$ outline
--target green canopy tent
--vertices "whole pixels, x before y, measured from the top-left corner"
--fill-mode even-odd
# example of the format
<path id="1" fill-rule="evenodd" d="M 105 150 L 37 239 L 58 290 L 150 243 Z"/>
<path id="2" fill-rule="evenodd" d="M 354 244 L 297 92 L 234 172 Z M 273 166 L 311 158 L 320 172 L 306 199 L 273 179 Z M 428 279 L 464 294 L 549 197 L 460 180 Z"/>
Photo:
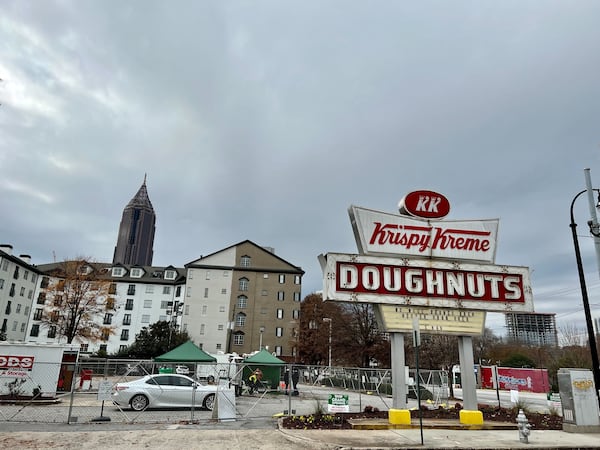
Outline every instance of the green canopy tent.
<path id="1" fill-rule="evenodd" d="M 183 344 L 160 356 L 154 358 L 155 361 L 160 362 L 185 363 L 216 363 L 216 358 L 210 355 L 198 347 L 191 341 L 188 341 Z"/>
<path id="2" fill-rule="evenodd" d="M 259 368 L 263 373 L 262 381 L 272 389 L 277 389 L 278 386 L 281 379 L 281 369 L 286 363 L 264 349 L 249 357 L 244 359 L 244 363 L 245 365 L 243 373 L 244 380 L 248 380 L 249 375 L 257 368 Z"/>

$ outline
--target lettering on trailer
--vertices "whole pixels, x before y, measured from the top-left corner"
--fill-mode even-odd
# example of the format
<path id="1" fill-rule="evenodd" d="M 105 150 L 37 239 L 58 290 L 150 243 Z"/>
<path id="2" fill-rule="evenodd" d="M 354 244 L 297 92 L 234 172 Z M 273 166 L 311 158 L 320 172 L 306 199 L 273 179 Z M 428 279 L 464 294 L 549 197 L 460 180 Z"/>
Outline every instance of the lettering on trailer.
<path id="1" fill-rule="evenodd" d="M 528 268 L 477 264 L 459 263 L 455 261 L 430 261 L 419 259 L 401 259 L 342 254 L 327 254 L 325 258 L 324 271 L 324 300 L 355 301 L 373 303 L 469 309 L 500 312 L 533 312 L 533 302 Z"/>
<path id="2" fill-rule="evenodd" d="M 22 378 L 27 376 L 32 370 L 34 362 L 34 356 L 28 356 L 6 355 L 0 355 L 0 377 L 11 377 Z"/>
<path id="3" fill-rule="evenodd" d="M 498 219 L 492 219 L 476 221 L 455 221 L 425 220 L 352 206 L 349 210 L 350 217 L 358 248 L 360 254 L 371 255 L 415 256 L 431 258 L 437 258 L 486 262 L 494 262 L 496 247 L 498 224 Z"/>

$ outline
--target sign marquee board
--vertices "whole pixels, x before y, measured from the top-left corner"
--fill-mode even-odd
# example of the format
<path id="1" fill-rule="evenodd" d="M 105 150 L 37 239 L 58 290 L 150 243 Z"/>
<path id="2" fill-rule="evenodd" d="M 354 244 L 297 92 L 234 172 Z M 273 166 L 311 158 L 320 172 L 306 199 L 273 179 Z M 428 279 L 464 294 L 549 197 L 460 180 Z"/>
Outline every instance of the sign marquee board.
<path id="1" fill-rule="evenodd" d="M 419 330 L 429 334 L 438 334 L 464 336 L 478 336 L 482 334 L 484 329 L 486 313 L 482 311 L 459 309 L 437 308 L 414 306 L 399 306 L 384 304 L 379 304 L 375 309 L 378 321 L 387 332 L 400 332 L 407 333 L 411 331 L 413 326 L 413 321 L 416 317 L 419 322 Z"/>
<path id="2" fill-rule="evenodd" d="M 469 260 L 490 263 L 495 262 L 497 236 L 499 220 L 495 219 L 466 221 L 446 221 L 415 218 L 407 216 L 387 213 L 354 206 L 350 206 L 349 213 L 351 222 L 360 255 L 401 256 Z"/>
<path id="3" fill-rule="evenodd" d="M 328 253 L 324 260 L 324 300 L 333 300 L 349 302 L 358 302 L 450 308 L 469 309 L 493 312 L 532 312 L 534 308 L 528 267 L 489 265 L 437 260 L 377 257 L 350 254 Z"/>

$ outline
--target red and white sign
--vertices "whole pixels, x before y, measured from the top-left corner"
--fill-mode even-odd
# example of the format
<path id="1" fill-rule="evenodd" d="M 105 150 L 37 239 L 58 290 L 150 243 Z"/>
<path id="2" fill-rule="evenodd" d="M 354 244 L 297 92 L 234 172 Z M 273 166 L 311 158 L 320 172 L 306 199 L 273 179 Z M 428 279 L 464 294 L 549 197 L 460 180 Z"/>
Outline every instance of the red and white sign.
<path id="1" fill-rule="evenodd" d="M 419 190 L 407 194 L 399 203 L 399 209 L 402 214 L 408 214 L 412 216 L 428 219 L 439 219 L 445 217 L 450 212 L 450 204 L 447 198 L 441 194 L 432 191 L 424 190 Z"/>
<path id="2" fill-rule="evenodd" d="M 497 373 L 498 386 L 496 386 L 496 377 L 494 371 L 494 366 L 481 366 L 481 387 L 485 389 L 497 388 L 501 390 L 513 390 L 546 393 L 551 391 L 551 387 L 549 382 L 547 369 L 516 368 L 496 367 Z"/>
<path id="3" fill-rule="evenodd" d="M 351 301 L 405 305 L 474 309 L 495 312 L 533 312 L 533 302 L 528 267 L 521 267 L 489 265 L 415 259 L 403 259 L 332 253 L 328 253 L 325 258 L 324 275 L 324 300 Z"/>
<path id="4" fill-rule="evenodd" d="M 26 377 L 31 371 L 33 367 L 35 358 L 32 356 L 4 355 L 0 355 L 0 377 L 15 377 L 19 378 Z"/>
<path id="5" fill-rule="evenodd" d="M 435 258 L 476 261 L 491 263 L 495 261 L 498 225 L 499 219 L 472 221 L 444 221 L 417 219 L 401 215 L 396 215 L 354 206 L 350 206 L 349 213 L 359 252 L 366 255 L 386 255 Z"/>

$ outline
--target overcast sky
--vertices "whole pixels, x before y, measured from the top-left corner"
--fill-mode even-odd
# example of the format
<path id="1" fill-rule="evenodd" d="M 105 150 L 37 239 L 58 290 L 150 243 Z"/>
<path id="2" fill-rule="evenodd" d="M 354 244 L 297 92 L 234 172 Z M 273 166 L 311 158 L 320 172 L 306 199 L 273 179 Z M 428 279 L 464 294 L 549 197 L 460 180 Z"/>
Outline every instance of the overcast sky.
<path id="1" fill-rule="evenodd" d="M 0 0 L 0 242 L 14 245 L 14 254 L 30 254 L 35 265 L 82 255 L 111 262 L 122 212 L 147 175 L 147 188 L 157 216 L 153 264 L 179 266 L 247 239 L 273 248 L 280 257 L 304 269 L 303 296 L 323 288 L 318 253 L 357 251 L 346 208 L 352 204 L 393 213 L 406 193 L 425 188 L 445 194 L 451 204 L 449 219 L 501 219 L 496 263 L 530 267 L 536 312 L 556 312 L 558 326 L 586 328 L 570 228 L 569 208 L 574 195 L 585 188 L 584 168 L 589 167 L 595 187 L 600 184 L 600 1 L 306 1 L 181 1 L 45 1 Z M 593 315 L 600 316 L 600 281 L 593 247 L 585 222 L 591 217 L 584 195 L 576 203 L 575 211 Z M 505 333 L 503 315 L 489 314 L 487 323 L 497 334 Z"/>

